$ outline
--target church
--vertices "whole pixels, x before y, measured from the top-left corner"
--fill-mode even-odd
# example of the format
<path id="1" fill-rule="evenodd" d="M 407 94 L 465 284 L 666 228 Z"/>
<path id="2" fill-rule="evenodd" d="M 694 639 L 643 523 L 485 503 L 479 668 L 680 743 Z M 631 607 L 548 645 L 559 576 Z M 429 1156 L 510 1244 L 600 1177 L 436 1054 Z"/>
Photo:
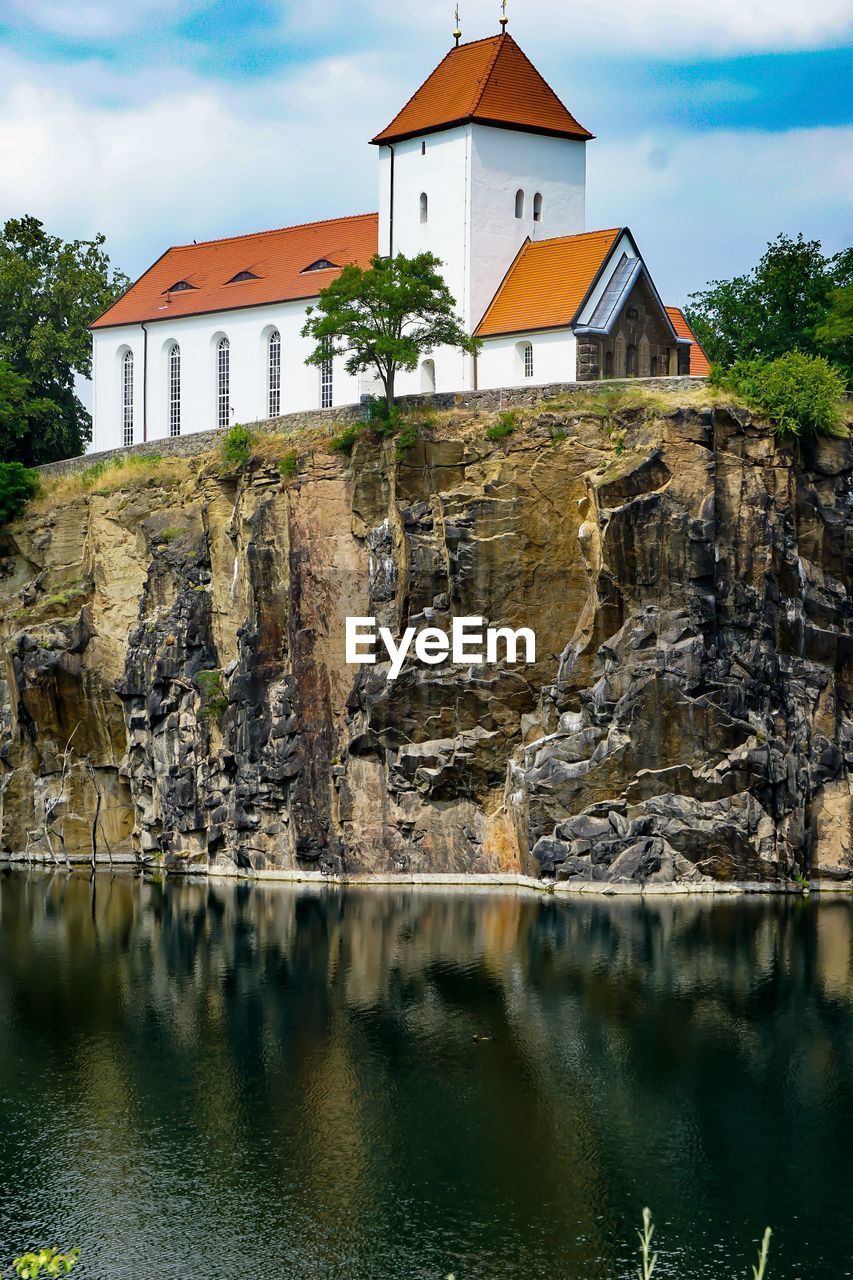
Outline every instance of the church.
<path id="1" fill-rule="evenodd" d="M 367 267 L 373 255 L 435 253 L 467 331 L 483 340 L 477 356 L 439 348 L 397 379 L 399 396 L 631 377 L 705 374 L 709 364 L 680 310 L 664 305 L 629 227 L 586 230 L 586 148 L 594 136 L 573 116 L 509 33 L 504 16 L 500 35 L 455 46 L 389 124 L 372 138 L 378 163 L 379 211 L 170 248 L 93 326 L 94 448 L 104 450 L 213 428 L 269 420 L 288 413 L 349 405 L 381 389 L 371 377 L 349 375 L 337 357 L 319 367 L 304 364 L 313 344 L 301 335 L 307 308 L 348 262 Z"/>

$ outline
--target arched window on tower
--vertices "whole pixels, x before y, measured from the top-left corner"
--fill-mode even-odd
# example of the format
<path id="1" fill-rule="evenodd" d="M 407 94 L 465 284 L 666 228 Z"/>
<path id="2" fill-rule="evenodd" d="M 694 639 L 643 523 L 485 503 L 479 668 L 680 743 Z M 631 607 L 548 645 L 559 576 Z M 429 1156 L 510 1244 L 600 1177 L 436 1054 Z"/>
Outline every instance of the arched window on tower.
<path id="1" fill-rule="evenodd" d="M 222 337 L 217 345 L 217 424 L 219 428 L 227 428 L 230 424 L 230 344 L 227 337 Z"/>
<path id="2" fill-rule="evenodd" d="M 134 363 L 133 353 L 128 350 L 123 355 L 121 365 L 121 402 L 122 424 L 122 446 L 128 446 L 133 444 L 134 430 L 134 404 L 133 385 Z"/>
<path id="3" fill-rule="evenodd" d="M 267 408 L 269 417 L 274 418 L 279 416 L 281 412 L 281 337 L 278 330 L 274 330 L 269 334 L 268 343 L 267 361 L 268 377 L 268 399 Z"/>
<path id="4" fill-rule="evenodd" d="M 515 217 L 518 219 L 523 219 L 524 215 L 525 199 L 524 191 L 518 189 L 515 200 Z"/>
<path id="5" fill-rule="evenodd" d="M 533 214 L 534 221 L 538 222 L 542 221 L 543 205 L 543 197 L 541 193 L 536 193 L 534 197 Z"/>
<path id="6" fill-rule="evenodd" d="M 425 193 L 421 193 L 420 198 L 420 222 L 424 224 L 428 223 L 429 213 L 429 204 L 428 195 Z"/>
<path id="7" fill-rule="evenodd" d="M 175 437 L 180 436 L 181 432 L 181 352 L 178 344 L 173 342 L 168 353 L 168 398 L 169 432 L 170 436 Z"/>
<path id="8" fill-rule="evenodd" d="M 633 344 L 628 344 L 626 352 L 626 377 L 632 377 L 636 376 L 637 366 L 637 347 Z"/>

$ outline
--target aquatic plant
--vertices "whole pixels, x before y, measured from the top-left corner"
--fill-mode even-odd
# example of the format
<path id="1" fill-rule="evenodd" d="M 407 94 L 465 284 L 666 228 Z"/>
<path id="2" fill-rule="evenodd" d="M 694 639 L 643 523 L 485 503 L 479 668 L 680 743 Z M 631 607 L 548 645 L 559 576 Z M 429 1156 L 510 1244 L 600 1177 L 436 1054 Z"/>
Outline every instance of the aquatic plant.
<path id="1" fill-rule="evenodd" d="M 38 1251 L 25 1254 L 13 1261 L 11 1271 L 1 1274 L 17 1277 L 21 1280 L 35 1280 L 39 1277 L 59 1277 L 67 1274 L 72 1270 L 80 1256 L 80 1250 L 75 1248 L 63 1255 L 55 1248 L 43 1248 Z"/>

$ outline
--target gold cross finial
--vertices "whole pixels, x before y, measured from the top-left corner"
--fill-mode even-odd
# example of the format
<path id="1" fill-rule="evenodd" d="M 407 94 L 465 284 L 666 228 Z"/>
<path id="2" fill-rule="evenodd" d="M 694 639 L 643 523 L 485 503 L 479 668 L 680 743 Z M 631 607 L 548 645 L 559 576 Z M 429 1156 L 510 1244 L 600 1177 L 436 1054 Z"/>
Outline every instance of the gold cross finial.
<path id="1" fill-rule="evenodd" d="M 456 45 L 458 48 L 462 35 L 460 24 L 460 17 L 458 3 L 455 10 L 455 29 L 453 33 Z"/>
<path id="2" fill-rule="evenodd" d="M 507 14 L 507 0 L 502 0 L 500 24 L 502 29 L 502 33 L 505 33 L 509 20 Z"/>

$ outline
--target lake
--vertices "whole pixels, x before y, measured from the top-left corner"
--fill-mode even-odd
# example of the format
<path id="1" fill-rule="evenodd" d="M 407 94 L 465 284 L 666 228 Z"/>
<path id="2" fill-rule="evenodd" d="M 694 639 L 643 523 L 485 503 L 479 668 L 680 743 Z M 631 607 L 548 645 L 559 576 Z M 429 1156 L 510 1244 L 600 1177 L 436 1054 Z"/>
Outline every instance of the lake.
<path id="1" fill-rule="evenodd" d="M 701 898 L 566 900 L 491 890 L 334 889 L 258 883 L 157 881 L 17 871 L 0 874 L 0 1264 L 34 1243 L 81 1247 L 80 1280 L 194 1280 L 251 1276 L 321 1280 L 618 1280 L 635 1275 L 636 1231 L 645 1203 L 656 1214 L 660 1277 L 713 1280 L 748 1277 L 765 1224 L 775 1229 L 768 1280 L 843 1280 L 853 1269 L 853 898 Z"/>

